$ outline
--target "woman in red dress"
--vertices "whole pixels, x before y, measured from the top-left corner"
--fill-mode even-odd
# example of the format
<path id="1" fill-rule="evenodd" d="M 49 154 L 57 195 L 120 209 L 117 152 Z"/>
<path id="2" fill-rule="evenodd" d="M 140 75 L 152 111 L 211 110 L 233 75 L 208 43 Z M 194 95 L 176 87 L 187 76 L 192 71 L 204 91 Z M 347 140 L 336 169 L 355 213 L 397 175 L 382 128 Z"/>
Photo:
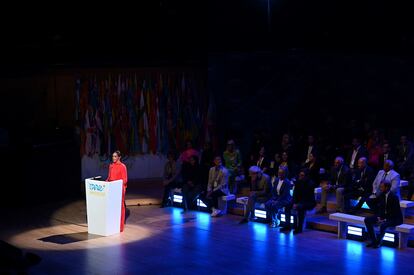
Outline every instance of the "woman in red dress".
<path id="1" fill-rule="evenodd" d="M 128 178 L 127 177 L 127 169 L 125 165 L 121 161 L 121 152 L 119 151 L 115 151 L 112 155 L 112 162 L 109 167 L 109 171 L 107 181 L 122 180 L 123 182 L 123 186 L 121 212 L 120 230 L 122 233 L 124 229 L 125 217 L 125 207 L 126 209 L 125 200 L 125 193 L 126 191 Z"/>

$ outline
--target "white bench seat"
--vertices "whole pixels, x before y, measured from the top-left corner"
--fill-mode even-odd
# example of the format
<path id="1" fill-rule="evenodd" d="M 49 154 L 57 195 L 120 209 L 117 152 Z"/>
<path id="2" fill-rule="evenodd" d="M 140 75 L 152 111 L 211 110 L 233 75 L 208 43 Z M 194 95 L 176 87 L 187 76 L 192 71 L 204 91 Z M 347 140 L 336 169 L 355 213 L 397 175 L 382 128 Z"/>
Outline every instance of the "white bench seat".
<path id="1" fill-rule="evenodd" d="M 405 224 L 401 224 L 395 228 L 399 235 L 399 249 L 403 249 L 406 248 L 408 240 L 408 237 L 409 235 L 414 233 L 414 225 Z"/>
<path id="2" fill-rule="evenodd" d="M 346 238 L 347 226 L 348 224 L 361 225 L 365 226 L 364 219 L 365 221 L 365 217 L 346 214 L 340 213 L 329 214 L 329 220 L 334 220 L 338 222 L 338 238 Z M 405 248 L 407 244 L 408 238 L 410 234 L 414 233 L 414 225 L 404 224 L 395 227 L 394 231 L 393 228 L 386 229 L 396 232 L 395 231 L 399 234 L 399 241 L 398 248 L 401 249 Z"/>

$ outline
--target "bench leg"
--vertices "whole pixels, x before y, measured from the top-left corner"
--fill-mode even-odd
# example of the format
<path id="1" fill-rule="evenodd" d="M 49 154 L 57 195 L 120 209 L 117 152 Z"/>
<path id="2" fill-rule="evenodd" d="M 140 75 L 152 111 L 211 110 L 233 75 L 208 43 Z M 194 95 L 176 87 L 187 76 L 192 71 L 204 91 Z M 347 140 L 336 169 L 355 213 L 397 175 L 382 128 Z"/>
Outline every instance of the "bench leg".
<path id="1" fill-rule="evenodd" d="M 342 238 L 342 239 L 346 238 L 347 228 L 347 223 L 345 222 L 339 222 L 338 220 L 338 238 Z"/>
<path id="2" fill-rule="evenodd" d="M 399 249 L 403 249 L 407 247 L 408 235 L 408 234 L 401 232 L 399 232 L 399 242 L 398 247 Z"/>

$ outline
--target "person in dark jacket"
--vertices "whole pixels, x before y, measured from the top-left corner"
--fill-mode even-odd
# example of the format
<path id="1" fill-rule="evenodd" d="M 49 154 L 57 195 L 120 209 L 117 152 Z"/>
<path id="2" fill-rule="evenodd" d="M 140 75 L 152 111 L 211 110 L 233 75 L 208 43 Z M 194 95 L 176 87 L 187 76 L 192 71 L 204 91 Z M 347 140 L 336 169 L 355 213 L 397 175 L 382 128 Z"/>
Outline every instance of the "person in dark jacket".
<path id="1" fill-rule="evenodd" d="M 347 207 L 347 202 L 343 196 L 349 191 L 351 182 L 351 175 L 350 170 L 344 163 L 343 158 L 338 156 L 335 159 L 333 167 L 331 168 L 331 172 L 330 181 L 326 183 L 321 184 L 322 191 L 321 198 L 321 209 L 316 213 L 321 214 L 327 212 L 327 194 L 330 192 L 336 192 L 336 202 L 337 212 L 344 212 Z"/>
<path id="2" fill-rule="evenodd" d="M 352 181 L 352 186 L 350 192 L 345 195 L 346 199 L 359 198 L 357 205 L 351 211 L 351 213 L 354 213 L 361 208 L 363 204 L 369 197 L 372 193 L 372 184 L 375 178 L 375 174 L 374 169 L 367 165 L 367 157 L 363 157 L 358 160 L 358 170 L 356 171 L 354 179 Z"/>
<path id="3" fill-rule="evenodd" d="M 286 168 L 280 167 L 278 171 L 278 178 L 272 183 L 272 187 L 271 192 L 272 196 L 271 199 L 266 202 L 265 205 L 267 211 L 270 215 L 271 219 L 270 227 L 274 228 L 279 226 L 280 222 L 277 217 L 280 210 L 284 207 L 290 205 L 292 199 L 290 193 L 291 187 L 291 183 L 286 177 Z"/>
<path id="4" fill-rule="evenodd" d="M 394 227 L 399 225 L 403 223 L 403 218 L 400 206 L 399 197 L 391 191 L 391 182 L 387 180 L 381 181 L 380 187 L 381 193 L 377 201 L 378 205 L 377 207 L 378 211 L 375 215 L 370 217 L 366 217 L 364 221 L 367 229 L 370 240 L 370 243 L 366 246 L 376 248 L 381 247 L 382 240 L 385 234 L 385 230 L 390 227 Z M 378 224 L 380 229 L 380 233 L 378 237 L 376 237 L 374 229 L 374 225 Z"/>
<path id="5" fill-rule="evenodd" d="M 285 207 L 285 218 L 287 222 L 285 227 L 280 231 L 290 231 L 291 227 L 290 218 L 292 208 L 297 211 L 297 226 L 295 230 L 294 229 L 294 234 L 301 233 L 303 229 L 303 227 L 306 211 L 311 210 L 316 206 L 316 203 L 314 193 L 314 183 L 310 180 L 309 175 L 309 170 L 305 168 L 300 171 L 298 176 L 298 180 L 294 183 L 293 198 L 291 204 Z"/>
<path id="6" fill-rule="evenodd" d="M 183 212 L 187 211 L 189 207 L 193 206 L 195 198 L 202 192 L 202 184 L 201 180 L 202 178 L 202 174 L 198 160 L 198 156 L 191 156 L 189 163 L 184 163 L 182 172 L 183 182 L 182 190 L 183 198 Z"/>

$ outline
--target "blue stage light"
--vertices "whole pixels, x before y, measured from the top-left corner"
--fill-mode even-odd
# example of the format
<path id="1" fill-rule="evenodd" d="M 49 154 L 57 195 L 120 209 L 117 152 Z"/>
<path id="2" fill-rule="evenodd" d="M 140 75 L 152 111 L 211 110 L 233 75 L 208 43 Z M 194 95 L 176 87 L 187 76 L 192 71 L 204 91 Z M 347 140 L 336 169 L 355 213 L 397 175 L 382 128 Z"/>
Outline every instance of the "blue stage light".
<path id="1" fill-rule="evenodd" d="M 286 222 L 286 219 L 285 214 L 282 213 L 280 216 L 281 222 Z M 290 223 L 293 224 L 294 224 L 294 218 L 292 214 L 290 217 Z"/>
<path id="2" fill-rule="evenodd" d="M 199 199 L 197 199 L 197 206 L 200 207 L 207 208 L 207 204 L 206 206 L 203 201 Z"/>
<path id="3" fill-rule="evenodd" d="M 182 203 L 183 199 L 182 195 L 174 194 L 173 197 L 173 202 L 178 203 Z"/>
<path id="4" fill-rule="evenodd" d="M 255 217 L 265 219 L 267 218 L 267 214 L 266 210 L 263 210 L 255 209 Z"/>
<path id="5" fill-rule="evenodd" d="M 359 227 L 348 225 L 348 235 L 350 235 L 357 236 L 362 238 L 364 232 L 362 228 L 360 227 Z"/>

